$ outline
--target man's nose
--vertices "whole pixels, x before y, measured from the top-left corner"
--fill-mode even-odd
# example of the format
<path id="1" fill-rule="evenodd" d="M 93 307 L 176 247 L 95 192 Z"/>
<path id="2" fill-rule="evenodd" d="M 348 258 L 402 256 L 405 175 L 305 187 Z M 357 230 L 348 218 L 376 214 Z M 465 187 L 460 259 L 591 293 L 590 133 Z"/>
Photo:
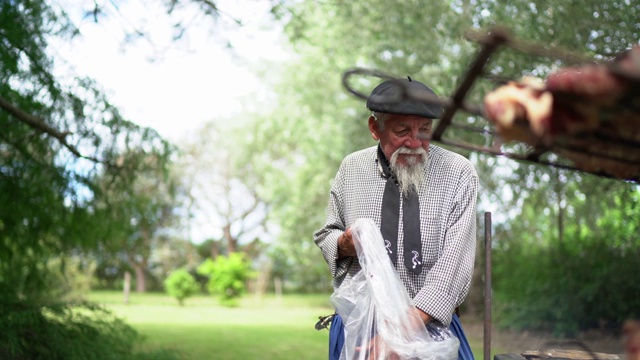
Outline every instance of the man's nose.
<path id="1" fill-rule="evenodd" d="M 405 146 L 414 149 L 412 148 L 417 148 L 421 146 L 422 144 L 421 139 L 419 136 L 418 131 L 407 136 L 407 138 L 404 143 Z"/>

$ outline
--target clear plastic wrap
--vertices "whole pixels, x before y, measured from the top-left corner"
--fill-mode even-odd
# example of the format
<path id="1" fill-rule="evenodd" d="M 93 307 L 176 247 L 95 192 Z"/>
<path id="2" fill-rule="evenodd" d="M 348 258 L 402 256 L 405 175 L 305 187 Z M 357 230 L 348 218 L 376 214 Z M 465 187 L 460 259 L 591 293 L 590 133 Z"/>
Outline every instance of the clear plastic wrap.
<path id="1" fill-rule="evenodd" d="M 374 360 L 391 359 L 395 360 L 424 359 L 444 360 L 457 359 L 459 341 L 448 328 L 431 323 L 427 326 L 424 325 L 386 252 L 380 231 L 371 219 L 359 219 L 351 226 L 351 230 L 362 270 L 350 279 L 346 279 L 331 297 L 331 301 L 342 318 L 345 328 L 345 340 L 340 359 L 349 360 Z"/>

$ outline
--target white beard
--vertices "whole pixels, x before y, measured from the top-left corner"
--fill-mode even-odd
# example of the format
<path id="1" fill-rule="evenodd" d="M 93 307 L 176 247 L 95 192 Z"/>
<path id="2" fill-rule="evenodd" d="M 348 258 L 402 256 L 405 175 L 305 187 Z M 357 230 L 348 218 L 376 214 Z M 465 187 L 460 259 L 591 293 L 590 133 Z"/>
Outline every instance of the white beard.
<path id="1" fill-rule="evenodd" d="M 390 161 L 390 168 L 394 173 L 399 183 L 401 192 L 405 196 L 417 191 L 424 180 L 424 173 L 426 165 L 427 153 L 423 148 L 413 149 L 405 147 L 401 147 L 392 154 Z M 410 157 L 406 159 L 407 165 L 402 165 L 398 164 L 398 156 L 401 154 L 417 154 L 421 155 L 420 159 Z"/>

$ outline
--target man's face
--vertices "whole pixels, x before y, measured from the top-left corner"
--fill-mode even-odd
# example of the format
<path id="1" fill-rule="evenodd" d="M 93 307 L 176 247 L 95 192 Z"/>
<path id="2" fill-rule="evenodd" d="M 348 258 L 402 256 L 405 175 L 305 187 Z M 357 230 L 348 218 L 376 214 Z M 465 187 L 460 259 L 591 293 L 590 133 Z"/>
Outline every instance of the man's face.
<path id="1" fill-rule="evenodd" d="M 412 115 L 383 114 L 384 124 L 384 128 L 380 129 L 376 120 L 372 115 L 369 119 L 369 125 L 373 138 L 380 141 L 381 148 L 387 159 L 391 160 L 393 154 L 399 149 L 403 147 L 410 149 L 417 149 L 422 148 L 427 153 L 430 142 L 432 120 L 420 116 Z M 399 153 L 397 162 L 398 166 L 409 166 L 425 160 L 421 154 L 407 154 Z"/>

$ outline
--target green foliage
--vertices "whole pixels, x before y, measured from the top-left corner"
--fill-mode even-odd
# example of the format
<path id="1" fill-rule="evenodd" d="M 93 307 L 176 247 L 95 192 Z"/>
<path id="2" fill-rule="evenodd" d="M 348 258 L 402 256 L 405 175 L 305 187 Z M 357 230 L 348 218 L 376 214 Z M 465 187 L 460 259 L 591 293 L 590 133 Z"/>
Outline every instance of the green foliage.
<path id="1" fill-rule="evenodd" d="M 177 213 L 176 209 L 179 205 L 178 197 L 183 190 L 169 163 L 165 163 L 154 154 L 130 155 L 144 158 L 145 163 L 157 165 L 140 171 L 125 182 L 113 183 L 112 179 L 117 175 L 118 169 L 110 169 L 96 179 L 100 192 L 94 199 L 94 205 L 101 215 L 107 218 L 111 223 L 109 230 L 101 235 L 100 247 L 96 252 L 96 257 L 102 261 L 116 262 L 117 267 L 143 270 L 135 271 L 137 290 L 147 291 L 147 274 L 151 265 L 151 257 L 154 249 L 159 249 L 171 243 L 176 243 L 176 248 L 180 247 L 179 239 L 169 238 L 167 230 L 177 223 Z"/>
<path id="2" fill-rule="evenodd" d="M 96 267 L 95 262 L 80 256 L 73 256 L 65 257 L 61 256 L 50 259 L 47 265 L 48 272 L 47 272 L 51 298 L 57 299 L 60 301 L 76 302 L 85 300 L 87 295 L 91 289 L 92 280 Z"/>
<path id="3" fill-rule="evenodd" d="M 0 32 L 3 36 L 0 51 L 0 97 L 3 101 L 0 113 L 0 126 L 3 130 L 0 136 L 0 215 L 0 288 L 18 296 L 35 300 L 45 297 L 51 284 L 46 280 L 48 270 L 46 264 L 60 254 L 66 254 L 75 249 L 90 249 L 109 244 L 119 235 L 117 229 L 122 224 L 131 224 L 130 218 L 123 221 L 103 203 L 98 202 L 110 190 L 130 190 L 139 173 L 166 170 L 172 147 L 153 130 L 140 127 L 122 117 L 93 80 L 77 77 L 71 72 L 58 77 L 53 65 L 60 59 L 50 57 L 49 42 L 53 40 L 70 41 L 77 32 L 64 13 L 46 1 L 0 1 Z M 19 111 L 10 111 L 11 106 Z"/>
<path id="4" fill-rule="evenodd" d="M 502 325 L 520 329 L 550 331 L 559 336 L 574 336 L 580 331 L 595 328 L 617 331 L 625 319 L 637 318 L 640 314 L 640 283 L 636 281 L 634 275 L 640 267 L 640 239 L 637 235 L 637 211 L 640 205 L 640 190 L 631 188 L 611 196 L 619 205 L 607 211 L 598 219 L 598 227 L 587 232 L 567 231 L 562 242 L 555 241 L 535 242 L 524 234 L 511 241 L 509 247 L 502 247 L 494 253 L 494 288 Z"/>
<path id="5" fill-rule="evenodd" d="M 555 245 L 548 249 L 528 250 L 526 255 L 513 248 L 509 251 L 496 256 L 496 264 L 500 264 L 496 271 L 497 280 L 495 284 L 496 304 L 500 311 L 502 325 L 520 329 L 550 331 L 559 336 L 574 336 L 580 331 L 595 328 L 604 328 L 609 331 L 617 331 L 625 319 L 638 317 L 640 286 L 637 281 L 628 281 L 628 277 L 636 272 L 640 265 L 638 248 L 631 254 L 623 254 L 618 250 L 607 245 L 603 239 L 598 239 L 601 241 L 583 246 L 580 252 L 561 248 Z"/>
<path id="6" fill-rule="evenodd" d="M 73 307 L 55 304 L 40 306 L 27 302 L 0 298 L 0 358 L 10 360 L 21 360 L 25 359 L 78 360 L 90 359 L 103 360 L 142 360 L 150 359 L 164 360 L 177 359 L 176 354 L 162 350 L 147 353 L 137 352 L 134 349 L 142 339 L 138 332 L 107 310 L 91 304 L 84 304 Z"/>
<path id="7" fill-rule="evenodd" d="M 492 0 L 462 1 L 431 1 L 427 7 L 415 1 L 320 2 L 319 1 L 280 1 L 273 11 L 285 24 L 285 28 L 299 56 L 289 65 L 278 90 L 283 104 L 257 118 L 255 135 L 249 144 L 253 158 L 270 165 L 262 175 L 271 190 L 267 196 L 273 208 L 271 215 L 281 228 L 275 262 L 300 282 L 324 274 L 325 280 L 313 282 L 328 284 L 330 275 L 311 239 L 313 233 L 322 223 L 331 180 L 343 155 L 372 143 L 367 130 L 364 100 L 351 97 L 339 86 L 340 76 L 348 68 L 361 67 L 377 69 L 389 74 L 423 80 L 443 96 L 451 96 L 479 46 L 463 37 L 470 30 L 487 29 L 497 25 L 505 27 L 520 40 L 567 49 L 586 58 L 600 59 L 637 43 L 640 30 L 638 1 L 590 1 L 517 0 L 506 3 Z M 572 258 L 585 239 L 601 239 L 606 245 L 616 247 L 618 240 L 606 234 L 636 231 L 637 227 L 621 221 L 605 230 L 603 219 L 616 208 L 613 195 L 624 191 L 629 185 L 582 174 L 516 162 L 482 154 L 469 154 L 454 148 L 474 161 L 481 180 L 479 210 L 493 209 L 494 217 L 497 275 L 510 279 L 499 289 L 506 291 L 503 300 L 526 312 L 528 308 L 553 312 L 562 297 L 543 303 L 548 297 L 538 296 L 540 303 L 524 302 L 518 291 L 524 288 L 542 287 L 548 276 L 560 277 L 560 273 L 546 274 L 535 265 L 541 258 L 558 261 L 563 255 Z M 486 72 L 498 78 L 517 79 L 525 75 L 543 76 L 564 63 L 556 60 L 505 49 L 493 55 Z M 467 100 L 479 105 L 485 93 L 497 84 L 488 78 L 475 83 Z M 453 120 L 457 123 L 487 129 L 489 125 L 485 119 L 465 116 L 459 112 Z M 449 130 L 446 137 L 490 145 L 490 138 L 479 135 L 469 139 L 459 132 Z M 352 79 L 352 86 L 366 94 L 379 79 Z M 605 251 L 601 262 L 625 260 Z M 594 245 L 582 249 L 587 257 L 601 249 Z M 567 324 L 565 333 L 584 326 Z M 628 291 L 624 296 L 638 296 Z M 280 261 L 283 253 L 287 261 Z"/>
<path id="8" fill-rule="evenodd" d="M 164 283 L 166 291 L 169 295 L 177 299 L 180 306 L 184 305 L 184 300 L 196 294 L 200 291 L 200 286 L 192 275 L 185 269 L 178 269 L 173 272 L 165 279 Z"/>
<path id="9" fill-rule="evenodd" d="M 227 256 L 219 256 L 214 260 L 208 259 L 198 267 L 197 272 L 203 275 L 209 276 L 208 287 L 209 292 L 218 296 L 219 300 L 222 305 L 232 307 L 238 305 L 239 298 L 247 291 L 246 285 L 246 281 L 255 275 L 252 270 L 250 264 L 243 253 L 232 253 Z"/>
<path id="10" fill-rule="evenodd" d="M 175 237 L 168 237 L 162 241 L 160 246 L 157 245 L 153 247 L 150 259 L 150 273 L 153 279 L 166 279 L 173 271 L 182 267 L 189 269 L 194 269 L 201 263 L 203 258 L 198 253 L 198 246 L 190 241 Z"/>
<path id="11" fill-rule="evenodd" d="M 358 66 L 379 69 L 388 73 L 423 80 L 444 96 L 451 95 L 479 46 L 463 37 L 464 32 L 501 25 L 521 40 L 564 48 L 589 58 L 601 58 L 636 44 L 640 30 L 638 1 L 512 1 L 507 4 L 490 0 L 466 1 L 432 1 L 426 7 L 413 1 L 321 2 L 311 1 L 281 1 L 273 11 L 283 22 L 299 56 L 287 66 L 278 90 L 280 103 L 273 112 L 256 117 L 255 130 L 247 143 L 250 150 L 244 160 L 250 164 L 253 158 L 267 188 L 263 195 L 272 208 L 270 216 L 280 227 L 277 245 L 270 252 L 276 272 L 295 284 L 329 284 L 330 275 L 310 237 L 322 223 L 331 180 L 343 155 L 372 144 L 366 128 L 367 113 L 362 100 L 351 97 L 338 85 L 343 70 Z M 630 245 L 638 232 L 631 213 L 613 219 L 626 200 L 616 200 L 630 185 L 588 175 L 510 161 L 481 154 L 470 154 L 482 181 L 478 210 L 494 209 L 495 246 L 496 306 L 506 305 L 512 315 L 504 317 L 522 328 L 540 326 L 565 334 L 603 325 L 615 327 L 621 316 L 631 316 L 623 307 L 639 298 L 632 276 L 613 278 L 606 265 L 631 275 L 638 262 L 619 251 L 634 248 Z M 562 62 L 512 51 L 500 51 L 493 56 L 487 72 L 499 78 L 519 78 L 524 75 L 544 76 Z M 480 103 L 483 95 L 496 84 L 493 80 L 476 82 L 469 97 L 472 103 Z M 487 128 L 486 120 L 458 115 L 455 122 Z M 359 79 L 352 84 L 366 94 L 377 79 Z M 609 309 L 595 308 L 594 298 Z M 482 143 L 490 140 L 481 136 L 472 140 Z M 451 132 L 449 138 L 460 138 L 461 133 Z M 590 319 L 583 319 L 588 311 L 595 312 Z M 608 287 L 615 282 L 620 292 Z"/>
<path id="12" fill-rule="evenodd" d="M 0 213 L 0 359 L 176 359 L 169 353 L 145 354 L 132 351 L 141 339 L 132 328 L 102 309 L 89 305 L 74 307 L 57 302 L 76 300 L 89 288 L 87 278 L 92 272 L 94 264 L 74 255 L 109 246 L 121 234 L 120 224 L 131 224 L 132 218 L 121 219 L 106 200 L 110 191 L 130 192 L 140 173 L 163 173 L 168 165 L 172 147 L 153 130 L 140 127 L 122 117 L 93 80 L 76 76 L 72 71 L 61 73 L 56 65 L 64 62 L 48 44 L 57 41 L 71 41 L 78 32 L 64 13 L 52 1 L 0 1 L 0 32 L 2 36 L 0 50 L 0 123 Z"/>

